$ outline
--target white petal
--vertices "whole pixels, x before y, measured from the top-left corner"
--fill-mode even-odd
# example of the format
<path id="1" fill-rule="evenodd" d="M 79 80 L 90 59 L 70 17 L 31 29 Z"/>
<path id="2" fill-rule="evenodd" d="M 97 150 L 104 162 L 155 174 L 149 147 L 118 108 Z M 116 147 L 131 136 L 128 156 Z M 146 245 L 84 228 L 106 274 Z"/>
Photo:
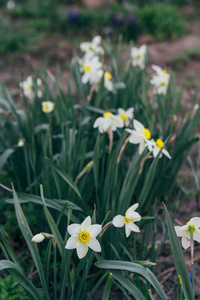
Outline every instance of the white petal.
<path id="1" fill-rule="evenodd" d="M 126 211 L 133 210 L 134 211 L 138 208 L 139 204 L 140 203 L 137 203 L 133 205 Z"/>
<path id="2" fill-rule="evenodd" d="M 101 232 L 102 228 L 102 226 L 98 224 L 94 224 L 96 225 L 92 225 L 90 231 L 90 232 L 91 237 L 95 237 L 94 238 Z"/>
<path id="3" fill-rule="evenodd" d="M 94 251 L 97 252 L 101 252 L 101 247 L 99 241 L 96 239 L 91 237 L 89 240 L 90 241 L 86 244 Z"/>
<path id="4" fill-rule="evenodd" d="M 130 230 L 136 232 L 140 232 L 140 231 L 139 227 L 132 222 L 128 222 L 128 224 L 127 225 Z"/>
<path id="5" fill-rule="evenodd" d="M 190 247 L 190 240 L 188 240 L 184 235 L 182 238 L 182 245 L 184 249 L 186 249 Z"/>
<path id="6" fill-rule="evenodd" d="M 92 44 L 99 45 L 101 42 L 101 36 L 97 35 L 99 36 L 95 36 L 92 40 Z"/>
<path id="7" fill-rule="evenodd" d="M 141 155 L 143 152 L 145 148 L 145 144 L 144 140 L 142 140 L 139 145 L 139 154 Z"/>
<path id="8" fill-rule="evenodd" d="M 193 234 L 193 239 L 198 242 L 200 243 L 200 230 L 197 229 Z"/>
<path id="9" fill-rule="evenodd" d="M 126 237 L 130 237 L 129 236 L 131 232 L 131 229 L 129 228 L 127 224 L 125 224 L 125 231 Z"/>
<path id="10" fill-rule="evenodd" d="M 171 159 L 171 157 L 169 153 L 166 149 L 162 149 L 162 153 L 170 159 Z"/>
<path id="11" fill-rule="evenodd" d="M 175 230 L 178 237 L 181 237 L 185 235 L 187 231 L 188 225 L 183 225 L 185 226 L 175 226 Z"/>
<path id="12" fill-rule="evenodd" d="M 69 225 L 67 229 L 70 235 L 75 235 L 80 233 L 81 232 L 81 228 L 80 224 L 72 224 L 70 225 Z"/>
<path id="13" fill-rule="evenodd" d="M 125 223 L 125 220 L 123 216 L 122 215 L 118 215 L 114 217 L 112 222 L 115 227 L 123 227 Z"/>
<path id="14" fill-rule="evenodd" d="M 79 246 L 79 241 L 78 237 L 74 236 L 71 236 L 68 240 L 66 245 L 65 248 L 68 249 L 73 249 L 77 248 L 78 244 Z"/>
<path id="15" fill-rule="evenodd" d="M 87 253 L 88 252 L 88 248 L 87 244 L 83 243 L 80 243 L 78 247 L 77 248 L 77 254 L 79 258 L 80 259 L 84 257 Z"/>
<path id="16" fill-rule="evenodd" d="M 144 128 L 143 124 L 138 121 L 134 119 L 133 123 L 134 127 L 136 130 L 137 131 L 143 131 L 144 129 Z"/>
<path id="17" fill-rule="evenodd" d="M 191 225 L 195 225 L 196 228 L 200 228 L 200 218 L 198 217 L 193 217 L 192 219 L 191 217 L 190 223 Z"/>
<path id="18" fill-rule="evenodd" d="M 89 216 L 81 223 L 80 227 L 81 225 L 81 231 L 89 231 L 91 227 L 91 217 Z"/>
<path id="19" fill-rule="evenodd" d="M 34 242 L 38 243 L 42 242 L 45 238 L 45 236 L 43 234 L 39 233 L 40 234 L 36 234 L 35 237 L 34 235 L 31 241 Z"/>

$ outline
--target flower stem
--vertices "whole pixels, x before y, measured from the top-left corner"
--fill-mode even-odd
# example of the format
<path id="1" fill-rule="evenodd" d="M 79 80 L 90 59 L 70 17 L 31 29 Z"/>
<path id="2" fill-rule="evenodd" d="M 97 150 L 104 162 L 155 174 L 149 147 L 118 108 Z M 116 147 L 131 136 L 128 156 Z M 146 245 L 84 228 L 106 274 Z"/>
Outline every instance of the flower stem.
<path id="1" fill-rule="evenodd" d="M 190 238 L 191 254 L 191 270 L 192 280 L 192 284 L 194 295 L 195 296 L 194 280 L 194 246 L 193 233 L 193 229 L 190 229 Z"/>

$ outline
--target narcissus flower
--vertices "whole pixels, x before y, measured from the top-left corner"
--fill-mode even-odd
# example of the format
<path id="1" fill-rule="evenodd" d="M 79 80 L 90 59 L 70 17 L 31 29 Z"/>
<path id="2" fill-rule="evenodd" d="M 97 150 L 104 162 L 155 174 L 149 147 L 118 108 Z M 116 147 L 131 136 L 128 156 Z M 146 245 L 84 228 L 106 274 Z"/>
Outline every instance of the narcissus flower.
<path id="1" fill-rule="evenodd" d="M 164 71 L 161 67 L 154 65 L 151 67 L 156 71 L 156 75 L 154 75 L 152 79 L 150 81 L 151 84 L 154 85 L 154 90 L 156 94 L 161 94 L 166 95 L 169 82 L 170 78 L 170 74 L 165 70 Z"/>
<path id="2" fill-rule="evenodd" d="M 36 234 L 35 237 L 34 235 L 31 241 L 34 242 L 38 243 L 42 242 L 45 238 L 45 237 L 42 233 L 38 233 L 40 234 Z"/>
<path id="3" fill-rule="evenodd" d="M 95 128 L 99 127 L 98 128 L 100 133 L 103 133 L 106 132 L 110 127 L 111 131 L 116 131 L 117 128 L 122 128 L 124 126 L 123 123 L 122 119 L 118 116 L 113 115 L 111 112 L 107 112 L 103 114 L 103 117 L 101 117 L 97 118 L 93 126 Z"/>
<path id="4" fill-rule="evenodd" d="M 182 245 L 184 249 L 186 249 L 190 247 L 191 230 L 192 232 L 193 230 L 193 240 L 194 240 L 200 243 L 200 218 L 198 217 L 193 217 L 189 222 L 188 221 L 186 225 L 182 226 L 175 226 L 175 230 L 178 237 L 182 237 Z"/>
<path id="5" fill-rule="evenodd" d="M 25 143 L 25 139 L 21 138 L 20 139 L 19 137 L 17 146 L 19 147 L 23 147 Z"/>
<path id="6" fill-rule="evenodd" d="M 98 83 L 101 79 L 103 75 L 102 64 L 99 60 L 99 58 L 98 56 L 95 56 L 91 57 L 84 59 L 82 67 L 82 69 L 84 73 L 82 77 L 82 83 L 85 84 L 88 82 L 92 85 Z"/>
<path id="7" fill-rule="evenodd" d="M 95 36 L 92 40 L 91 42 L 84 42 L 80 44 L 80 48 L 82 52 L 86 53 L 86 55 L 88 54 L 90 55 L 92 54 L 97 55 L 101 55 L 99 54 L 103 55 L 104 53 L 104 49 L 100 46 L 101 40 L 101 36 Z"/>
<path id="8" fill-rule="evenodd" d="M 113 91 L 113 87 L 112 76 L 110 72 L 106 71 L 104 74 L 104 84 L 105 88 L 109 91 Z"/>
<path id="9" fill-rule="evenodd" d="M 134 108 L 130 108 L 126 110 L 125 110 L 122 108 L 118 108 L 118 115 L 123 121 L 125 126 L 127 126 L 131 123 L 130 122 L 133 118 L 133 116 Z"/>
<path id="10" fill-rule="evenodd" d="M 125 216 L 119 215 L 118 215 L 115 217 L 114 217 L 112 222 L 115 227 L 121 227 L 125 226 L 125 231 L 126 237 L 129 237 L 131 231 L 138 232 L 140 232 L 140 230 L 138 226 L 133 223 L 141 220 L 141 216 L 136 212 L 135 211 L 139 205 L 138 203 L 137 203 L 132 206 L 126 211 Z"/>
<path id="11" fill-rule="evenodd" d="M 28 79 L 24 81 L 19 83 L 19 85 L 23 90 L 25 96 L 31 99 L 34 97 L 33 85 L 33 81 L 32 76 L 28 76 L 27 78 Z M 40 78 L 37 78 L 36 83 L 38 88 L 39 87 L 42 85 L 42 82 Z M 40 90 L 38 90 L 37 95 L 39 97 L 43 96 L 42 95 L 42 91 Z"/>
<path id="12" fill-rule="evenodd" d="M 139 144 L 139 154 L 140 154 L 144 151 L 145 147 L 149 147 L 150 152 L 152 149 L 151 140 L 150 142 L 151 137 L 151 133 L 149 129 L 145 128 L 143 124 L 136 120 L 134 120 L 133 123 L 135 130 L 130 129 L 126 129 L 126 131 L 130 133 L 131 135 L 129 139 L 129 142 L 133 144 Z"/>
<path id="13" fill-rule="evenodd" d="M 49 101 L 44 101 L 40 104 L 42 104 L 42 109 L 44 113 L 50 113 L 54 110 L 55 104 L 53 102 Z"/>
<path id="14" fill-rule="evenodd" d="M 137 66 L 141 69 L 144 69 L 145 65 L 145 61 L 146 51 L 147 48 L 146 45 L 142 45 L 140 48 L 132 47 L 131 52 L 132 64 L 134 67 Z"/>
<path id="15" fill-rule="evenodd" d="M 155 158 L 158 154 L 161 148 L 163 147 L 164 143 L 161 139 L 157 139 L 156 141 L 152 140 L 151 140 L 153 148 L 153 155 Z M 160 155 L 160 159 L 162 157 L 162 153 L 163 154 L 169 158 L 170 160 L 171 158 L 171 157 L 169 153 L 166 149 L 163 148 Z"/>
<path id="16" fill-rule="evenodd" d="M 96 252 L 100 252 L 101 248 L 100 244 L 96 238 L 97 235 L 101 232 L 102 228 L 102 226 L 98 224 L 91 225 L 91 217 L 89 216 L 80 224 L 72 224 L 67 227 L 68 231 L 71 236 L 68 240 L 66 245 L 65 248 L 68 249 L 76 249 L 79 259 L 83 258 L 87 253 L 88 251 L 88 247 L 92 249 L 92 250 Z"/>

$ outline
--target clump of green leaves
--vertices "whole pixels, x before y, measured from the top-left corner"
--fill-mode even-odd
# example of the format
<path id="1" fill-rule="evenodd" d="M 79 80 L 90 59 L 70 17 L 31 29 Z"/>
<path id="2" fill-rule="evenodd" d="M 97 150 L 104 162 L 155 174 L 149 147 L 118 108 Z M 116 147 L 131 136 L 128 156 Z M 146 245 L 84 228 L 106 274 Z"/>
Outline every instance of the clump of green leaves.
<path id="1" fill-rule="evenodd" d="M 10 275 L 3 279 L 4 278 L 0 278 L 0 299 L 3 300 L 27 300 L 29 299 L 24 291 L 24 290 L 14 277 Z"/>

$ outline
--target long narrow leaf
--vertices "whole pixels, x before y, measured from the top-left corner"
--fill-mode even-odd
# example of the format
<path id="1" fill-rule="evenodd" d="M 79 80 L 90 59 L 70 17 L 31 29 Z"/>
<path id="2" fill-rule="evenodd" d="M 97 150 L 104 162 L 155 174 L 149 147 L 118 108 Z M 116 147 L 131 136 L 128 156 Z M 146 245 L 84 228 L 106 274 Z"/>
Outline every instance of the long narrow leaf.
<path id="1" fill-rule="evenodd" d="M 185 297 L 188 300 L 194 300 L 194 294 L 189 276 L 189 274 L 185 261 L 180 244 L 171 219 L 167 210 L 166 206 L 164 205 L 168 230 L 171 248 L 175 266 L 177 271 L 178 275 L 180 275 L 182 280 L 182 286 Z"/>

